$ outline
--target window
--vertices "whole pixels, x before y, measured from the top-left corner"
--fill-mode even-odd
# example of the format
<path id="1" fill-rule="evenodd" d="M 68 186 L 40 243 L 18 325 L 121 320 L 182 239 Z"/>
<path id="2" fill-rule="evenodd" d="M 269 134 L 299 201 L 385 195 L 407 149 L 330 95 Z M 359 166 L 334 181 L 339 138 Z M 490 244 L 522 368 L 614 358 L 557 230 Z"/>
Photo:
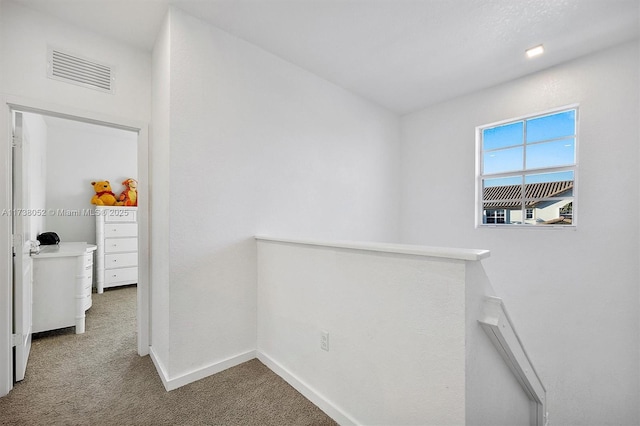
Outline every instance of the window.
<path id="1" fill-rule="evenodd" d="M 478 174 L 478 225 L 575 225 L 575 185 L 577 170 L 576 156 L 577 150 L 577 106 L 550 112 L 478 127 L 478 149 L 477 154 Z"/>
<path id="2" fill-rule="evenodd" d="M 571 202 L 567 203 L 567 204 L 560 208 L 559 213 L 560 215 L 566 217 L 564 218 L 572 219 L 573 213 L 572 215 L 573 203 Z"/>
<path id="3" fill-rule="evenodd" d="M 497 210 L 486 210 L 484 215 L 485 219 L 485 223 L 492 223 L 490 224 L 499 223 L 505 223 L 506 211 L 505 209 L 499 209 Z"/>

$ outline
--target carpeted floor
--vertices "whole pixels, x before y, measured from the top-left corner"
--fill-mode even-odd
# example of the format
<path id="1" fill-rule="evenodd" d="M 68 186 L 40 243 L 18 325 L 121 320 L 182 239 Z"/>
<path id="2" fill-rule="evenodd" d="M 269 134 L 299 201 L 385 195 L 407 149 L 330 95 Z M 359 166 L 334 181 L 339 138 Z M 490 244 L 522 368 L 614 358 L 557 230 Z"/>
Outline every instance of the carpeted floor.
<path id="1" fill-rule="evenodd" d="M 34 338 L 25 380 L 17 384 L 7 397 L 0 398 L 0 424 L 5 425 L 291 425 L 336 425 L 331 419 L 278 376 L 257 360 L 253 360 L 173 391 L 166 392 L 149 357 L 138 357 L 136 350 L 135 323 L 135 286 L 107 290 L 103 295 L 93 294 L 93 306 L 87 313 L 86 334 L 76 335 L 73 328 L 43 333 Z"/>

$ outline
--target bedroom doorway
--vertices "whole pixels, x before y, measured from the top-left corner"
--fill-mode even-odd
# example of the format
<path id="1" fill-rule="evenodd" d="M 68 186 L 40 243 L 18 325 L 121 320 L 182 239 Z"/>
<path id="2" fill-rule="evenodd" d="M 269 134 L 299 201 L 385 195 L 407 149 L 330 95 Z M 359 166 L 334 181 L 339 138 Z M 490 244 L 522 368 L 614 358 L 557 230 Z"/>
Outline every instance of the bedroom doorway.
<path id="1" fill-rule="evenodd" d="M 74 196 L 69 192 L 70 179 L 81 185 L 90 185 L 91 179 L 116 180 L 112 192 L 120 194 L 121 184 L 126 178 L 137 177 L 139 193 L 144 194 L 137 204 L 139 232 L 137 256 L 138 260 L 138 277 L 136 287 L 136 316 L 137 352 L 141 356 L 149 353 L 148 224 L 147 184 L 148 168 L 148 136 L 146 124 L 97 115 L 92 113 L 40 108 L 39 106 L 6 102 L 8 113 L 0 127 L 4 127 L 13 122 L 15 113 L 19 112 L 29 121 L 39 123 L 40 129 L 26 127 L 32 145 L 39 132 L 50 130 L 57 141 L 46 144 L 45 152 L 34 149 L 30 158 L 36 162 L 31 168 L 31 175 L 41 182 L 37 190 L 47 194 L 43 200 L 43 194 L 29 194 L 30 200 L 39 200 L 40 205 L 33 205 L 34 211 L 53 212 L 40 222 L 38 231 L 60 230 L 60 234 L 68 236 L 63 241 L 85 241 L 90 244 L 95 244 L 95 215 L 90 215 L 93 205 L 88 202 L 95 189 L 88 186 L 86 191 L 81 190 Z M 0 350 L 5 351 L 0 358 L 9 361 L 0 366 L 0 396 L 6 394 L 13 386 L 14 372 L 13 347 L 20 338 L 13 333 L 12 324 L 4 324 L 3 320 L 0 324 Z M 113 138 L 122 146 L 128 143 L 127 150 L 121 149 L 118 155 L 107 156 L 109 161 L 113 161 L 114 167 L 100 170 L 95 163 L 95 148 L 106 138 Z M 0 318 L 24 317 L 19 304 L 10 303 L 0 306 Z M 12 300 L 14 293 L 10 283 L 3 280 L 0 284 L 0 293 L 5 294 Z M 11 254 L 6 252 L 3 260 L 7 263 L 9 276 L 12 268 Z M 75 167 L 63 164 L 63 157 L 73 151 L 70 160 Z M 97 176 L 107 171 L 112 172 L 113 176 Z M 46 148 L 55 149 L 49 159 Z M 46 168 L 53 169 L 53 174 L 46 173 Z M 3 334 L 10 336 L 8 340 L 1 339 Z M 69 193 L 63 202 L 65 191 Z M 9 343 L 8 347 L 3 347 L 5 342 Z M 95 287 L 95 275 L 92 281 Z"/>

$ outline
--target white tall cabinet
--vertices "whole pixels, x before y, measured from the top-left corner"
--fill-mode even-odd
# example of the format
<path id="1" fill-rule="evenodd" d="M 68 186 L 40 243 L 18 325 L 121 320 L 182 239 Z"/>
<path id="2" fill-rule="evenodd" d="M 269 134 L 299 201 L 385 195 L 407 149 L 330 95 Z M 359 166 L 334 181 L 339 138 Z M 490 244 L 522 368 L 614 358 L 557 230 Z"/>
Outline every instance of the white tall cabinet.
<path id="1" fill-rule="evenodd" d="M 97 206 L 96 211 L 96 242 L 97 246 L 96 259 L 96 285 L 98 293 L 103 293 L 105 288 L 138 283 L 138 240 L 137 207 L 117 207 Z"/>

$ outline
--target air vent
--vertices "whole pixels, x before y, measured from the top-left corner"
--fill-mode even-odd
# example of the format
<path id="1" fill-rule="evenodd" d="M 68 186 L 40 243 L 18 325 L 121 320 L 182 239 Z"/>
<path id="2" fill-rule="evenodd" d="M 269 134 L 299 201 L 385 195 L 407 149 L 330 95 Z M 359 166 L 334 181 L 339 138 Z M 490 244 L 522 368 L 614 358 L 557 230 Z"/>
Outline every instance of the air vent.
<path id="1" fill-rule="evenodd" d="M 54 79 L 110 93 L 114 93 L 114 84 L 115 80 L 114 71 L 111 66 L 72 54 L 55 49 L 50 48 L 48 58 L 48 76 Z"/>

